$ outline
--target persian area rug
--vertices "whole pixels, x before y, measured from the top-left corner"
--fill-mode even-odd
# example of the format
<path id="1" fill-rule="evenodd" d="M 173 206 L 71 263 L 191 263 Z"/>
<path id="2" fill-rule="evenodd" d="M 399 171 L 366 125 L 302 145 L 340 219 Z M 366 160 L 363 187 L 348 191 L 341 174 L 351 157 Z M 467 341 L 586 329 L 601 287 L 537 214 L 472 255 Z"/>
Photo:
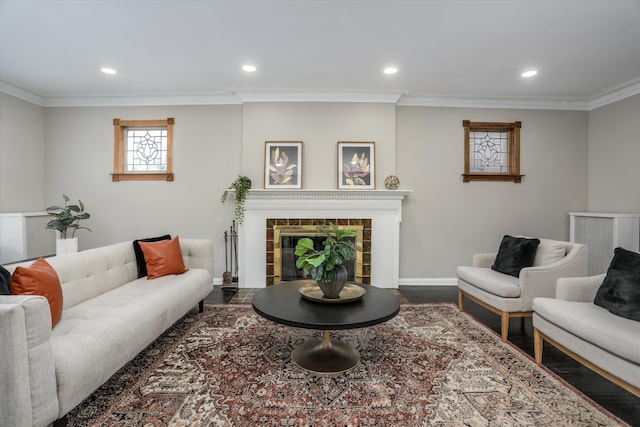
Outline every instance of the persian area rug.
<path id="1" fill-rule="evenodd" d="M 519 350 L 502 342 L 497 335 L 451 304 L 402 305 L 399 314 L 389 322 L 369 328 L 332 332 L 332 338 L 352 343 L 360 352 L 362 361 L 353 371 L 335 376 L 321 376 L 308 373 L 292 363 L 290 354 L 296 345 L 320 337 L 321 332 L 281 326 L 257 316 L 249 305 L 207 305 L 203 314 L 192 311 L 69 414 L 68 426 L 433 426 L 598 426 L 626 425 L 575 391 Z"/>

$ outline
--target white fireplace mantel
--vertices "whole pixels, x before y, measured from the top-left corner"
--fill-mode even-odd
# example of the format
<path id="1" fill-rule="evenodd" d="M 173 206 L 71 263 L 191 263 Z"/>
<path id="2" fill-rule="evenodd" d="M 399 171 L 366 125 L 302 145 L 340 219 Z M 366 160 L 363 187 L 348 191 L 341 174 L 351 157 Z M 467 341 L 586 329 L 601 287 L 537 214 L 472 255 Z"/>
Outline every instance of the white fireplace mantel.
<path id="1" fill-rule="evenodd" d="M 250 190 L 245 201 L 245 215 L 243 224 L 239 226 L 238 252 L 239 286 L 245 288 L 261 288 L 266 286 L 266 220 L 272 218 L 372 218 L 371 283 L 379 287 L 390 288 L 397 288 L 399 279 L 399 227 L 402 220 L 402 201 L 412 190 Z"/>
<path id="2" fill-rule="evenodd" d="M 250 190 L 247 199 L 274 199 L 278 200 L 289 199 L 320 199 L 343 200 L 402 200 L 407 195 L 413 191 L 409 190 L 343 190 L 321 189 L 289 190 L 262 190 Z"/>

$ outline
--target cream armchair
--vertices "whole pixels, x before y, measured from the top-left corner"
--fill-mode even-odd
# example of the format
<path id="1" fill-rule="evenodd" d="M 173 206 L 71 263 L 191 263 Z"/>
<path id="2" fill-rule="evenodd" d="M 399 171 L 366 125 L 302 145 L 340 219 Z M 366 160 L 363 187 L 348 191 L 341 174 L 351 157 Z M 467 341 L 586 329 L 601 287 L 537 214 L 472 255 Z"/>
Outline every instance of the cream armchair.
<path id="1" fill-rule="evenodd" d="M 547 342 L 590 369 L 640 398 L 640 322 L 616 315 L 594 303 L 595 296 L 605 277 L 605 273 L 597 276 L 564 278 L 557 281 L 555 298 L 535 298 L 533 306 L 535 312 L 533 317 L 534 335 L 534 353 L 536 363 L 542 364 L 543 341 Z"/>
<path id="2" fill-rule="evenodd" d="M 465 297 L 501 316 L 501 339 L 506 342 L 508 334 L 509 319 L 513 317 L 530 317 L 533 313 L 532 305 L 534 297 L 554 297 L 557 278 L 587 276 L 587 247 L 581 244 L 545 239 L 541 239 L 537 249 L 533 266 L 522 268 L 518 278 L 492 270 L 491 267 L 498 253 L 473 254 L 472 266 L 457 266 L 458 305 L 460 311 L 464 311 L 463 301 Z"/>

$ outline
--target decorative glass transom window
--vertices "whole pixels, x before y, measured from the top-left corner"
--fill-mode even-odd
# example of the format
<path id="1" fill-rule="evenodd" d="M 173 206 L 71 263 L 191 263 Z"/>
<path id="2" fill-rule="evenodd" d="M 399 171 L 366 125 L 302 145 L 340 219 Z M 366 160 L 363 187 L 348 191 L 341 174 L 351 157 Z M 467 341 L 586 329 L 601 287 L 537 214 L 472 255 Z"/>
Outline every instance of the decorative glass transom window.
<path id="1" fill-rule="evenodd" d="M 504 123 L 496 122 L 474 122 L 463 120 L 465 144 L 465 170 L 463 175 L 463 182 L 478 181 L 512 181 L 517 183 L 521 182 L 519 149 L 520 145 L 520 134 L 521 122 Z"/>
<path id="2" fill-rule="evenodd" d="M 170 118 L 163 120 L 121 120 L 117 118 L 113 120 L 114 126 L 114 171 L 112 175 L 112 181 L 129 180 L 162 180 L 173 181 L 172 160 L 172 138 L 174 119 Z"/>

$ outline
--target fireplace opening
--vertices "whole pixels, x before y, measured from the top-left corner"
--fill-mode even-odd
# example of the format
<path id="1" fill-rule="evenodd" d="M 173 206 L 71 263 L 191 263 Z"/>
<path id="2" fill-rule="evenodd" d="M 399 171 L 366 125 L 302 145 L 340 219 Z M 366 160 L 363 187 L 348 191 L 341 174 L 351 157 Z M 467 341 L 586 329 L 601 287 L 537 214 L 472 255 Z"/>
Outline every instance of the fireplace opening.
<path id="1" fill-rule="evenodd" d="M 310 279 L 310 272 L 296 268 L 295 247 L 299 239 L 304 237 L 311 238 L 314 242 L 314 247 L 320 248 L 326 237 L 324 233 L 317 227 L 321 226 L 330 229 L 330 224 L 335 224 L 341 229 L 346 229 L 356 232 L 355 236 L 350 238 L 355 242 L 356 254 L 356 260 L 348 261 L 343 264 L 348 272 L 348 280 L 359 283 L 370 284 L 371 264 L 371 219 L 267 219 L 267 263 L 266 267 L 267 285 L 271 285 L 289 281 Z"/>

